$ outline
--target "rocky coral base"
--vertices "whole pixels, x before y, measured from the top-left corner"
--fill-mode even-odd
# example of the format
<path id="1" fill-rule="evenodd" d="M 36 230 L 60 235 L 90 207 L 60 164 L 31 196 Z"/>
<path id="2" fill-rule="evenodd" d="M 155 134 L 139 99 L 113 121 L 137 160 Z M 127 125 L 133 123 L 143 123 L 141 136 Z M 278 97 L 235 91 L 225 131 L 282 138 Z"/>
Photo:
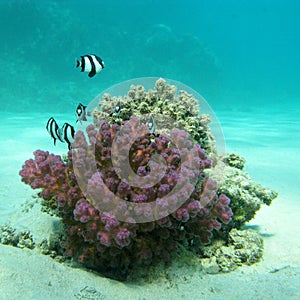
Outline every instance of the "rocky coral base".
<path id="1" fill-rule="evenodd" d="M 193 246 L 187 247 L 183 245 L 179 245 L 179 250 L 174 256 L 167 268 L 165 264 L 160 263 L 154 266 L 149 266 L 147 269 L 143 268 L 135 268 L 128 274 L 127 281 L 150 283 L 163 280 L 165 286 L 171 288 L 179 282 L 184 283 L 189 282 L 196 272 L 201 273 L 210 274 L 227 273 L 233 271 L 242 266 L 248 266 L 253 264 L 259 262 L 263 254 L 263 241 L 260 234 L 250 229 L 241 230 L 233 229 L 229 233 L 229 239 L 227 244 L 224 240 L 218 239 L 214 240 L 211 245 L 207 246 L 200 245 L 196 240 Z M 174 269 L 178 271 L 174 275 Z M 177 273 L 180 274 L 177 278 Z"/>
<path id="2" fill-rule="evenodd" d="M 50 237 L 47 239 L 43 239 L 41 243 L 35 244 L 33 236 L 29 230 L 18 231 L 14 228 L 7 224 L 5 224 L 0 227 L 0 244 L 7 245 L 19 248 L 26 248 L 31 250 L 35 249 L 45 255 L 49 255 L 52 258 L 59 262 L 63 262 L 68 260 L 63 254 L 63 249 L 61 245 L 62 234 L 50 234 Z"/>
<path id="3" fill-rule="evenodd" d="M 0 243 L 1 243 L 5 245 L 9 245 L 20 248 L 24 248 L 33 249 L 35 246 L 35 242 L 34 244 L 33 238 L 29 230 L 23 230 L 19 232 L 18 232 L 12 227 L 6 224 L 0 227 Z"/>
<path id="4" fill-rule="evenodd" d="M 274 199 L 278 196 L 277 192 L 269 188 L 266 188 L 259 184 L 253 181 L 247 172 L 243 168 L 245 164 L 245 159 L 242 157 L 234 153 L 229 153 L 218 158 L 218 162 L 225 163 L 222 166 L 222 178 L 218 182 L 218 193 L 223 193 L 231 199 L 230 206 L 233 212 L 233 216 L 230 223 L 222 226 L 222 230 L 227 232 L 234 228 L 240 229 L 255 216 L 256 212 L 260 209 L 262 205 L 270 205 Z"/>
<path id="5" fill-rule="evenodd" d="M 258 262 L 261 258 L 263 253 L 263 241 L 260 235 L 256 232 L 250 229 L 242 230 L 232 229 L 229 233 L 228 243 L 221 239 L 214 240 L 210 246 L 204 246 L 196 243 L 188 248 L 182 244 L 178 244 L 179 252 L 172 254 L 177 257 L 169 263 L 174 269 L 174 263 L 179 268 L 186 267 L 186 280 L 194 274 L 195 270 L 209 274 L 213 274 L 230 272 L 243 265 L 251 265 Z M 60 234 L 52 234 L 48 239 L 44 239 L 41 243 L 35 244 L 33 237 L 29 230 L 19 231 L 6 224 L 0 227 L 0 243 L 20 248 L 34 249 L 43 254 L 49 256 L 58 262 L 66 262 L 71 264 L 71 260 L 63 256 L 63 249 L 60 244 L 62 237 Z M 165 263 L 159 263 L 148 268 L 135 267 L 122 278 L 117 274 L 107 273 L 106 276 L 121 280 L 152 282 L 162 277 L 166 278 L 171 288 L 173 279 L 168 275 L 168 270 Z"/>
<path id="6" fill-rule="evenodd" d="M 225 245 L 225 241 L 220 239 L 214 240 L 212 244 L 208 246 L 200 246 L 199 251 L 202 258 L 200 260 L 201 265 L 204 272 L 211 274 L 222 272 L 229 272 L 235 270 L 238 266 L 247 265 L 251 265 L 259 261 L 263 254 L 263 239 L 258 233 L 250 229 L 242 230 L 233 229 L 229 232 L 228 243 Z"/>

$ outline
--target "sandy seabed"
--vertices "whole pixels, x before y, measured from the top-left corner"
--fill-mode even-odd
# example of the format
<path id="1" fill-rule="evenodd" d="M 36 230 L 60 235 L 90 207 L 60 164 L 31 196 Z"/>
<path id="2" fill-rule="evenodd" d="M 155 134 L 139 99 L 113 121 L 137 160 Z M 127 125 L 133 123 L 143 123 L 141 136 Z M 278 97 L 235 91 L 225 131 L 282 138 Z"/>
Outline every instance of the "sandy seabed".
<path id="1" fill-rule="evenodd" d="M 22 249 L 0 244 L 0 299 L 104 299 L 145 300 L 156 299 L 300 299 L 300 224 L 299 220 L 300 210 L 300 154 L 300 123 L 297 112 L 283 115 L 278 111 L 267 117 L 262 111 L 246 111 L 230 110 L 218 113 L 227 143 L 227 151 L 232 151 L 247 158 L 246 170 L 255 181 L 278 191 L 279 196 L 270 207 L 264 206 L 247 226 L 256 230 L 264 237 L 264 252 L 263 259 L 255 265 L 241 267 L 232 272 L 212 275 L 203 273 L 190 267 L 174 263 L 161 276 L 150 282 L 145 281 L 135 282 L 121 282 L 103 277 L 89 270 L 72 267 L 67 264 L 59 263 L 47 256 L 43 255 L 37 250 Z M 5 114 L 0 125 L 2 136 L 0 143 L 1 152 L 0 165 L 2 171 L 0 175 L 0 225 L 7 223 L 19 230 L 29 229 L 37 243 L 50 234 L 54 218 L 40 212 L 38 203 L 27 212 L 23 212 L 23 203 L 32 201 L 33 190 L 21 183 L 18 174 L 23 162 L 32 156 L 32 152 L 38 148 L 57 153 L 65 152 L 64 144 L 54 147 L 45 129 L 45 123 L 49 115 L 21 115 Z M 68 121 L 64 115 L 56 116 L 56 120 Z"/>

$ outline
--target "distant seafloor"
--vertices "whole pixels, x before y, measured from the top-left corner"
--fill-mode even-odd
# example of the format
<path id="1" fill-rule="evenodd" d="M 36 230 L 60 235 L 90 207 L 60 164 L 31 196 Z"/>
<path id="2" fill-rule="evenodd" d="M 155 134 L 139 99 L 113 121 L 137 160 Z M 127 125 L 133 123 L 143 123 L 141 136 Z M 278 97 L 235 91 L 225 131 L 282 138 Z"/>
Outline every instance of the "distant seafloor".
<path id="1" fill-rule="evenodd" d="M 170 267 L 170 279 L 160 278 L 152 283 L 141 285 L 130 283 L 122 283 L 102 277 L 88 270 L 74 268 L 61 264 L 34 250 L 21 249 L 8 246 L 0 245 L 0 298 L 5 299 L 82 299 L 79 294 L 87 286 L 95 289 L 94 297 L 89 299 L 224 299 L 300 299 L 300 283 L 300 223 L 298 222 L 300 213 L 300 154 L 300 130 L 299 109 L 295 108 L 288 109 L 282 105 L 275 107 L 253 107 L 247 110 L 236 108 L 220 109 L 216 111 L 226 139 L 227 152 L 234 152 L 246 158 L 246 170 L 255 181 L 280 193 L 270 207 L 263 206 L 256 216 L 248 225 L 258 231 L 264 237 L 264 252 L 262 261 L 249 267 L 242 267 L 231 273 L 212 275 L 196 273 L 186 267 L 180 268 Z M 64 143 L 55 147 L 45 128 L 45 123 L 50 116 L 46 114 L 37 114 L 31 113 L 23 114 L 3 113 L 0 124 L 1 132 L 0 150 L 2 154 L 0 158 L 0 225 L 7 223 L 19 229 L 30 229 L 34 237 L 38 239 L 51 230 L 51 217 L 34 208 L 28 212 L 22 212 L 24 201 L 32 201 L 31 196 L 35 192 L 21 182 L 18 173 L 23 162 L 31 157 L 34 150 L 41 149 L 60 154 L 66 152 Z M 56 115 L 57 120 L 69 121 L 70 115 Z M 184 282 L 183 276 L 189 279 Z"/>

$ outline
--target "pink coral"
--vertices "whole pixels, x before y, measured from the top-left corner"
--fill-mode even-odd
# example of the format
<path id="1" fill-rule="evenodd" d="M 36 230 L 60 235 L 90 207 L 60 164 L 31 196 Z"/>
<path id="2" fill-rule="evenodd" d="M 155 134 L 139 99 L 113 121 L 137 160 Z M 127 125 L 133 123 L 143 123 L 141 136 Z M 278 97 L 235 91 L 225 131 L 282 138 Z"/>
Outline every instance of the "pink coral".
<path id="1" fill-rule="evenodd" d="M 177 131 L 172 133 L 172 141 L 183 146 L 183 150 L 179 153 L 174 144 L 164 135 L 155 136 L 147 132 L 130 144 L 129 161 L 134 172 L 128 176 L 137 176 L 141 178 L 155 174 L 156 180 L 160 175 L 160 180 L 151 186 L 147 185 L 147 179 L 139 186 L 133 186 L 118 176 L 120 171 L 127 173 L 117 165 L 112 165 L 113 147 L 112 143 L 121 126 L 104 121 L 96 126 L 90 125 L 86 128 L 89 144 L 82 132 L 78 132 L 72 150 L 69 151 L 68 162 L 63 162 L 60 156 L 39 150 L 34 152 L 35 159 L 26 160 L 20 173 L 23 181 L 34 189 L 41 188 L 40 196 L 44 199 L 46 205 L 50 205 L 54 198 L 65 227 L 65 241 L 66 255 L 71 256 L 88 267 L 102 271 L 108 268 L 118 268 L 126 270 L 136 264 L 150 264 L 158 260 L 168 260 L 172 252 L 176 250 L 176 243 L 188 238 L 199 236 L 203 243 L 209 243 L 214 229 L 219 231 L 222 222 L 227 224 L 233 215 L 229 206 L 230 200 L 224 195 L 217 195 L 216 183 L 204 175 L 204 170 L 213 164 L 199 145 L 189 145 L 184 132 Z M 148 162 L 156 152 L 164 159 L 164 173 L 161 173 L 161 163 Z M 184 159 L 189 157 L 188 147 L 192 147 L 199 154 L 192 162 Z M 131 141 L 130 130 L 125 126 L 121 142 Z M 182 182 L 180 189 L 165 201 L 165 196 L 174 191 L 179 180 Z M 150 222 L 138 222 L 141 217 L 149 218 L 154 214 L 158 218 Z M 149 210 L 148 203 L 154 203 L 154 211 Z M 122 146 L 117 152 L 122 159 Z M 125 201 L 116 202 L 115 195 Z M 84 182 L 78 183 L 83 178 L 89 178 Z M 121 214 L 126 221 L 117 217 Z M 182 198 L 186 200 L 178 206 Z M 193 170 L 196 164 L 198 173 Z M 83 177 L 75 176 L 79 172 Z M 195 178 L 193 182 L 188 178 Z"/>

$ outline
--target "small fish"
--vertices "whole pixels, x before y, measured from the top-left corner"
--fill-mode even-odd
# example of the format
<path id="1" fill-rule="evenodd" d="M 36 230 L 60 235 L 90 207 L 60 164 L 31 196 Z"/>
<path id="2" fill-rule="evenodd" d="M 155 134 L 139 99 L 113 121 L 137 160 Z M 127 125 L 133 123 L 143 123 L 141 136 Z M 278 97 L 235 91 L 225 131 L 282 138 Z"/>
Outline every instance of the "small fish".
<path id="1" fill-rule="evenodd" d="M 119 100 L 114 110 L 114 113 L 118 115 L 120 114 L 122 106 L 121 108 L 121 103 Z"/>
<path id="2" fill-rule="evenodd" d="M 64 141 L 68 144 L 68 148 L 69 150 L 71 149 L 71 145 L 74 140 L 75 130 L 73 126 L 68 123 L 64 123 L 61 130 Z"/>
<path id="3" fill-rule="evenodd" d="M 81 67 L 81 72 L 88 72 L 88 75 L 90 78 L 94 76 L 101 71 L 104 67 L 104 63 L 102 59 L 98 56 L 94 55 L 83 55 L 85 56 L 80 56 L 80 59 L 76 59 L 76 68 Z"/>
<path id="4" fill-rule="evenodd" d="M 111 117 L 115 114 L 117 116 L 119 116 L 122 108 L 121 105 L 121 101 L 118 101 L 118 102 L 114 109 L 109 115 Z"/>
<path id="5" fill-rule="evenodd" d="M 54 140 L 54 145 L 56 145 L 56 140 L 58 140 L 62 142 L 64 142 L 63 138 L 62 137 L 61 129 L 59 127 L 57 123 L 53 117 L 50 117 L 48 121 L 46 127 L 47 130 L 50 135 Z"/>
<path id="6" fill-rule="evenodd" d="M 86 114 L 87 116 L 86 109 L 87 106 L 86 106 L 81 103 L 79 103 L 76 109 L 76 113 L 78 118 L 76 122 L 76 124 L 79 120 L 81 124 L 82 121 L 87 121 Z"/>
<path id="7" fill-rule="evenodd" d="M 147 124 L 147 127 L 150 133 L 153 134 L 155 131 L 156 127 L 155 120 L 153 116 L 154 115 L 151 115 L 149 120 Z"/>

